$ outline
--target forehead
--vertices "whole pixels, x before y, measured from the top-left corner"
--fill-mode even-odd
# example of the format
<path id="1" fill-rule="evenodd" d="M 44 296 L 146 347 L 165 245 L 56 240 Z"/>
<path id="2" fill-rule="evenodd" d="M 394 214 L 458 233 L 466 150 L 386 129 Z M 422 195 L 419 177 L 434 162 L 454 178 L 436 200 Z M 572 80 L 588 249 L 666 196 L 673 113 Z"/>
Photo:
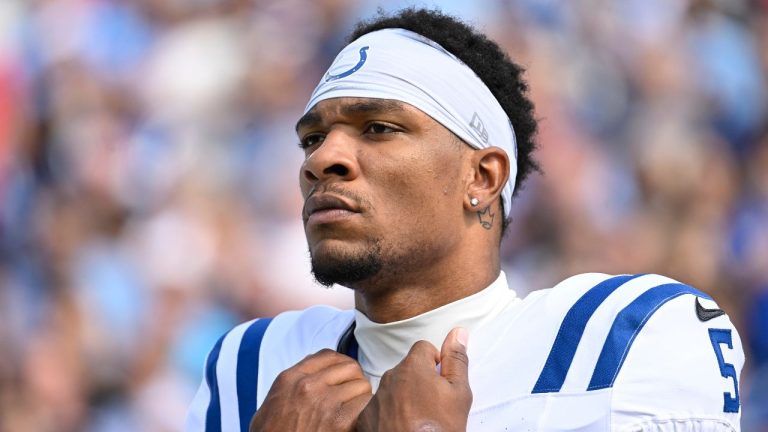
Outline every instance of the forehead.
<path id="1" fill-rule="evenodd" d="M 358 97 L 344 97 L 340 98 L 333 98 L 320 101 L 298 120 L 296 127 L 297 132 L 301 127 L 319 123 L 331 116 L 348 116 L 382 114 L 386 114 L 406 116 L 412 116 L 416 119 L 432 119 L 424 113 L 418 109 L 407 103 L 391 99 L 368 98 Z"/>

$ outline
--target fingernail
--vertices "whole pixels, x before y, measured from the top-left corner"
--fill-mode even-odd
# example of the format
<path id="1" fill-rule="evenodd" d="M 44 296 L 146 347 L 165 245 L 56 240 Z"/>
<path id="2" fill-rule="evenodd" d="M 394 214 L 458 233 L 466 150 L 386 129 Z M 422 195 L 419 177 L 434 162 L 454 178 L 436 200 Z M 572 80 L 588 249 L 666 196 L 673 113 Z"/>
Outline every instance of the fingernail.
<path id="1" fill-rule="evenodd" d="M 460 344 L 466 348 L 467 348 L 468 344 L 468 336 L 469 338 L 468 332 L 465 328 L 461 327 L 458 327 L 457 330 L 456 335 L 456 339 Z"/>

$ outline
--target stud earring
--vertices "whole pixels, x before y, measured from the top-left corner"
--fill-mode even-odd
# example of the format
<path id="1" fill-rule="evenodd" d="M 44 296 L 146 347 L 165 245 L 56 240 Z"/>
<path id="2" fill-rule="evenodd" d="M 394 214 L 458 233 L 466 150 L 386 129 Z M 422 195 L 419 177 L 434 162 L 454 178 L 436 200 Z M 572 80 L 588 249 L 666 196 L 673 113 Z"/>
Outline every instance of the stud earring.
<path id="1" fill-rule="evenodd" d="M 479 204 L 479 200 L 476 198 L 474 197 L 470 199 L 470 203 L 473 207 L 478 205 Z"/>

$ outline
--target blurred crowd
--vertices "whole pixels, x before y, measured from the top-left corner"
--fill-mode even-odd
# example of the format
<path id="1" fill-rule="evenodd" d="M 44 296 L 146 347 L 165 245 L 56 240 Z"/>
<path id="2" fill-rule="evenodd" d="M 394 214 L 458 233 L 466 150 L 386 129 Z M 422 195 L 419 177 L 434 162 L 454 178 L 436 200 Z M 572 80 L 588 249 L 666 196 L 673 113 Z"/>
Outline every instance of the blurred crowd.
<path id="1" fill-rule="evenodd" d="M 500 0 L 431 2 L 347 0 L 1 0 L 0 11 L 0 431 L 178 431 L 200 379 L 205 355 L 218 337 L 238 322 L 319 303 L 351 308 L 352 295 L 345 287 L 323 288 L 312 281 L 300 215 L 298 168 L 303 156 L 292 128 L 311 92 L 357 19 L 410 4 L 437 5 L 489 33 L 526 71 L 540 122 L 538 157 L 544 170 L 514 200 L 513 220 L 503 244 L 503 266 L 520 296 L 579 272 L 662 273 L 709 292 L 734 320 L 749 356 L 740 387 L 745 432 L 768 429 L 768 0 Z"/>

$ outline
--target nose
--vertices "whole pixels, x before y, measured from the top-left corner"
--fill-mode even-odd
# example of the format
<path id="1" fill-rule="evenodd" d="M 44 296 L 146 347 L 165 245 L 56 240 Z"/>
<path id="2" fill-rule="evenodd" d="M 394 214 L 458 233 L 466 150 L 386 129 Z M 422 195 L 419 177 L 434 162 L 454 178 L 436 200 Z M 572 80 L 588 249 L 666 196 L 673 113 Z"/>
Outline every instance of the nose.
<path id="1" fill-rule="evenodd" d="M 301 178 L 303 184 L 313 185 L 319 182 L 331 180 L 335 177 L 339 180 L 349 181 L 355 178 L 359 172 L 354 150 L 354 141 L 352 137 L 340 130 L 335 130 L 327 134 L 324 140 L 312 153 L 308 155 L 303 164 Z"/>

